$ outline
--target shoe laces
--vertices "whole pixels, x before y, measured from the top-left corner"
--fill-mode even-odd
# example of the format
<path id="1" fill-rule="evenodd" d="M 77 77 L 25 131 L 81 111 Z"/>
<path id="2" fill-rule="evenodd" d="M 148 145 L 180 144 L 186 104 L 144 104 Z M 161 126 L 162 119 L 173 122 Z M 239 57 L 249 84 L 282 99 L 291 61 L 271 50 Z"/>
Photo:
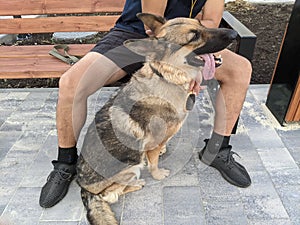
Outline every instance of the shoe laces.
<path id="1" fill-rule="evenodd" d="M 240 159 L 241 158 L 239 154 L 233 151 L 230 151 L 227 157 L 227 164 L 230 165 L 231 163 L 234 164 L 236 162 L 233 156 L 233 155 L 237 155 Z"/>
<path id="2" fill-rule="evenodd" d="M 218 157 L 222 159 L 226 163 L 229 168 L 232 168 L 233 166 L 236 162 L 233 156 L 233 155 L 237 155 L 240 159 L 241 158 L 239 154 L 233 151 L 231 151 L 231 146 L 229 146 L 223 150 L 220 151 Z M 225 151 L 228 149 L 229 147 L 229 151 Z"/>
<path id="3" fill-rule="evenodd" d="M 49 174 L 51 175 L 49 175 L 47 180 L 49 181 L 53 181 L 54 183 L 59 184 L 64 181 L 69 180 L 72 176 L 72 174 L 68 172 L 64 171 L 60 169 L 55 169 Z"/>

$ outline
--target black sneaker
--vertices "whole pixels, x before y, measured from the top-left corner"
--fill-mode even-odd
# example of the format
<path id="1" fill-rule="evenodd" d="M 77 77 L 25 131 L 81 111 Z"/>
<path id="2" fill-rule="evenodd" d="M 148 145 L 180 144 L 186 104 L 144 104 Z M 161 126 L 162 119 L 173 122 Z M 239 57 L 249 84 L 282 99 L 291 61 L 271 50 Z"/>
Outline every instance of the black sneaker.
<path id="1" fill-rule="evenodd" d="M 251 179 L 249 175 L 244 166 L 235 161 L 234 157 L 233 159 L 233 154 L 239 155 L 231 150 L 233 146 L 229 145 L 226 147 L 221 147 L 219 151 L 215 151 L 215 154 L 210 151 L 207 149 L 208 139 L 205 140 L 206 143 L 204 147 L 199 153 L 199 159 L 204 163 L 215 168 L 221 173 L 222 177 L 230 183 L 236 186 L 245 188 L 246 187 L 250 186 L 251 182 Z"/>
<path id="2" fill-rule="evenodd" d="M 54 169 L 49 175 L 46 183 L 43 187 L 41 191 L 39 202 L 40 206 L 46 208 L 52 207 L 53 206 L 63 199 L 67 192 L 70 184 L 76 173 L 76 164 L 71 164 L 73 165 L 61 163 L 57 161 L 52 161 L 53 166 L 54 164 Z"/>

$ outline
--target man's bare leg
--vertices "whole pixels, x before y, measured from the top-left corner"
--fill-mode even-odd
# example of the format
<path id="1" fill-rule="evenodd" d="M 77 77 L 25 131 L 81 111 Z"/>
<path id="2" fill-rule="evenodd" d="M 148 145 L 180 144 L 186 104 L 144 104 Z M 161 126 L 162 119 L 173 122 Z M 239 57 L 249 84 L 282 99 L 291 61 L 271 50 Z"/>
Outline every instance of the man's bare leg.
<path id="1" fill-rule="evenodd" d="M 68 190 L 69 185 L 76 172 L 77 151 L 76 146 L 78 137 L 86 119 L 87 109 L 87 101 L 88 97 L 104 85 L 109 84 L 121 78 L 125 75 L 125 72 L 110 60 L 99 53 L 90 52 L 78 62 L 69 69 L 61 78 L 59 84 L 59 93 L 57 107 L 57 115 L 56 119 L 57 125 L 59 152 L 58 150 L 58 161 L 52 161 L 54 169 L 50 174 L 45 185 L 43 187 L 41 193 L 39 202 L 41 206 L 46 208 L 54 206 L 58 202 L 64 197 Z"/>
<path id="2" fill-rule="evenodd" d="M 115 82 L 127 74 L 118 67 L 110 60 L 104 56 L 98 53 L 90 52 L 83 58 L 69 69 L 61 78 L 59 84 L 59 94 L 57 106 L 57 118 L 56 118 L 58 137 L 58 145 L 61 147 L 70 147 L 75 146 L 81 129 L 85 123 L 87 110 L 87 98 L 103 86 Z"/>
<path id="3" fill-rule="evenodd" d="M 251 180 L 245 168 L 240 164 L 236 162 L 232 156 L 231 147 L 229 141 L 232 130 L 240 114 L 243 105 L 250 81 L 252 71 L 250 62 L 244 58 L 226 49 L 219 53 L 223 58 L 223 65 L 216 70 L 215 78 L 220 82 L 220 89 L 217 95 L 214 128 L 211 139 L 205 140 L 206 144 L 203 150 L 199 154 L 201 161 L 218 169 L 223 177 L 229 182 L 240 187 L 246 187 L 251 184 Z"/>
<path id="4" fill-rule="evenodd" d="M 220 53 L 223 58 L 223 63 L 221 67 L 216 70 L 215 78 L 220 82 L 220 90 L 217 96 L 216 103 L 216 113 L 214 127 L 214 131 L 219 134 L 226 136 L 230 136 L 233 128 L 240 114 L 246 95 L 249 85 L 251 77 L 252 70 L 250 62 L 244 58 L 228 50 L 224 50 L 220 52 Z"/>

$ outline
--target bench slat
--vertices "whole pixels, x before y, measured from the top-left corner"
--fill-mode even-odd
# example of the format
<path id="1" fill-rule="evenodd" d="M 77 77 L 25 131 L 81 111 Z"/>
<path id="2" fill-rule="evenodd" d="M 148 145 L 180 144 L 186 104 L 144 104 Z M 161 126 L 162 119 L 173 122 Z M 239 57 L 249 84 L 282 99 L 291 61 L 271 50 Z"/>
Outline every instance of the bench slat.
<path id="1" fill-rule="evenodd" d="M 48 53 L 53 47 L 53 45 L 42 45 L 38 46 L 1 46 L 0 63 L 0 79 L 15 78 L 57 78 L 61 76 L 69 67 L 71 66 L 63 62 L 48 54 Z M 69 46 L 70 48 L 69 53 L 73 55 L 77 55 L 82 56 L 86 54 L 95 44 L 70 44 Z"/>
<path id="2" fill-rule="evenodd" d="M 63 0 L 53 0 L 49 1 L 45 0 L 0 0 L 0 16 L 23 15 L 30 15 L 53 14 L 78 13 L 83 13 L 106 12 L 120 12 L 122 11 L 125 0 L 67 0 L 61 1 Z"/>
<path id="3" fill-rule="evenodd" d="M 75 17 L 71 16 L 61 17 L 32 18 L 16 19 L 8 19 L 0 20 L 0 33 L 10 34 L 23 33 L 40 33 L 63 32 L 73 32 L 92 31 L 96 31 L 100 32 L 107 31 L 114 26 L 115 22 L 119 16 L 85 16 Z"/>
<path id="4" fill-rule="evenodd" d="M 21 62 L 20 59 L 0 59 L 1 64 L 3 63 L 5 65 L 1 65 L 0 78 L 1 79 L 6 79 L 11 77 L 16 78 L 48 78 L 59 77 L 71 66 L 69 65 L 49 56 L 48 58 L 45 57 L 41 58 L 37 57 L 31 58 L 23 58 Z"/>
<path id="5" fill-rule="evenodd" d="M 47 57 L 49 56 L 48 52 L 52 49 L 54 45 L 37 45 L 39 46 L 33 45 L 29 45 L 31 46 L 1 46 L 0 59 L 0 65 L 2 69 L 1 57 L 2 58 L 19 58 L 38 57 Z M 69 54 L 74 55 L 82 56 L 84 55 L 92 49 L 95 44 L 69 44 Z"/>

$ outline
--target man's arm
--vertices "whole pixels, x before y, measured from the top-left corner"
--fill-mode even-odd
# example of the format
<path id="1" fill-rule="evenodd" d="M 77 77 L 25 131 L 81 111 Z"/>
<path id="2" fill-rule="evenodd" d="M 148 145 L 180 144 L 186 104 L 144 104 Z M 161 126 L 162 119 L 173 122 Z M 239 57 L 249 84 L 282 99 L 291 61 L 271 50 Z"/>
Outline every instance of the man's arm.
<path id="1" fill-rule="evenodd" d="M 164 13 L 167 5 L 168 0 L 141 0 L 142 8 L 142 12 L 145 13 L 149 13 L 160 16 L 164 17 Z M 145 24 L 145 31 L 148 36 L 154 36 L 153 30 L 152 32 Z"/>
<path id="2" fill-rule="evenodd" d="M 202 10 L 195 18 L 199 20 L 202 25 L 208 28 L 218 28 L 222 18 L 224 9 L 224 0 L 207 0 Z"/>
<path id="3" fill-rule="evenodd" d="M 142 6 L 142 12 L 145 13 L 149 13 L 161 16 L 162 16 L 163 18 L 164 14 L 167 4 L 167 0 L 141 0 Z"/>

